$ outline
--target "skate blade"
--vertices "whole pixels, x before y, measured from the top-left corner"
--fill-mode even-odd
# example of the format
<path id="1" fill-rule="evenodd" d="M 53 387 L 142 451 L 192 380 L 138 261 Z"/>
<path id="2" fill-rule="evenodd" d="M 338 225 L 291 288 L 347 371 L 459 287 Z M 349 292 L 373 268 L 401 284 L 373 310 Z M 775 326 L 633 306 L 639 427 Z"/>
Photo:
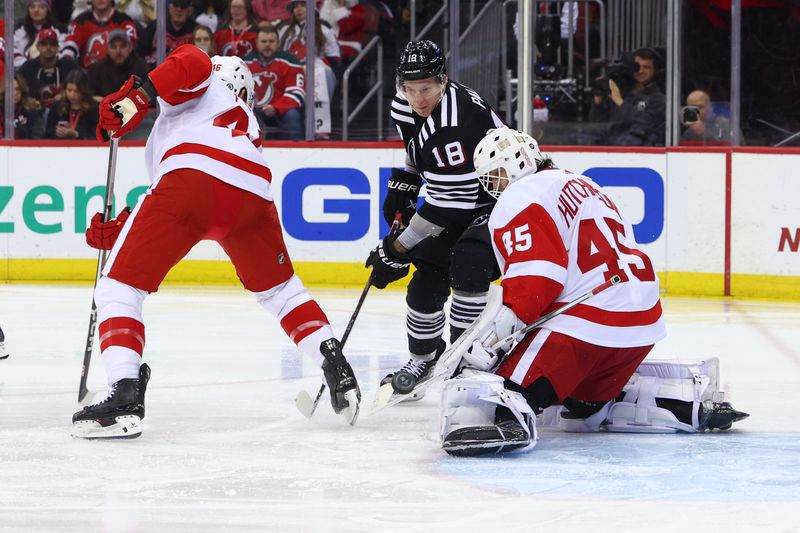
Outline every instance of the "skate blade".
<path id="1" fill-rule="evenodd" d="M 418 383 L 412 391 L 407 394 L 400 394 L 396 393 L 391 383 L 382 384 L 374 395 L 370 411 L 370 416 L 388 407 L 407 401 L 417 401 L 423 398 L 427 387 L 433 379 Z"/>
<path id="2" fill-rule="evenodd" d="M 74 422 L 71 432 L 71 436 L 75 438 L 92 439 L 129 439 L 139 437 L 142 430 L 140 417 L 133 415 L 123 415 L 115 418 L 115 423 L 108 426 L 101 426 L 96 420 L 90 420 Z"/>
<path id="3" fill-rule="evenodd" d="M 301 390 L 297 395 L 295 399 L 295 405 L 299 412 L 305 417 L 310 419 L 314 412 L 315 406 L 314 401 L 306 390 Z"/>
<path id="4" fill-rule="evenodd" d="M 355 388 L 345 392 L 345 398 L 348 402 L 348 407 L 342 410 L 342 414 L 350 425 L 354 426 L 357 420 L 360 410 L 359 398 L 358 397 Z"/>

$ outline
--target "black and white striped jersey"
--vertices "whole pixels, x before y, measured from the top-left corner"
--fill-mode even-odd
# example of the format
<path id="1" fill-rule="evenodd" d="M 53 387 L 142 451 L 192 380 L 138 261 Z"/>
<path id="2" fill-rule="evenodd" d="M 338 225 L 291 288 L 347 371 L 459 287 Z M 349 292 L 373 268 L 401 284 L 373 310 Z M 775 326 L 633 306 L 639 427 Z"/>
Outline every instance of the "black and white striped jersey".
<path id="1" fill-rule="evenodd" d="M 470 209 L 494 203 L 494 199 L 480 186 L 472 161 L 474 150 L 488 129 L 502 126 L 503 122 L 491 107 L 472 89 L 448 80 L 442 99 L 426 119 L 414 112 L 403 94 L 399 92 L 395 95 L 391 107 L 391 118 L 404 143 L 409 164 L 413 167 L 405 170 L 417 173 L 425 179 L 427 192 L 426 203 L 443 208 Z"/>

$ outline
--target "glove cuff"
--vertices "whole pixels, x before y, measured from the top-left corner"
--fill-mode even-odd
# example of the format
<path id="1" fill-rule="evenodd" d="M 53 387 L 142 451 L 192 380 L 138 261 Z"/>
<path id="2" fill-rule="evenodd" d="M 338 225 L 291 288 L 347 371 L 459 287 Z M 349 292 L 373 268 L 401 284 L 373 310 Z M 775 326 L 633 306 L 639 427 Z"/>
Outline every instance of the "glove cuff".
<path id="1" fill-rule="evenodd" d="M 412 252 L 402 253 L 397 251 L 394 246 L 394 243 L 402 232 L 402 230 L 386 236 L 383 241 L 382 246 L 385 257 L 393 262 L 406 265 L 411 263 L 413 256 Z"/>

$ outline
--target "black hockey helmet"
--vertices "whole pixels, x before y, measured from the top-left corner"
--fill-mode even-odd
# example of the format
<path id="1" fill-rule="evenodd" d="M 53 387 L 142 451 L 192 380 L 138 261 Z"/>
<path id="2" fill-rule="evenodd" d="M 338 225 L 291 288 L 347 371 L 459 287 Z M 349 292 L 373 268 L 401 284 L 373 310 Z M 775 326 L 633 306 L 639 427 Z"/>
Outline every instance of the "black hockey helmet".
<path id="1" fill-rule="evenodd" d="M 400 85 L 407 81 L 420 80 L 435 77 L 439 78 L 440 83 L 444 81 L 444 75 L 446 74 L 444 54 L 439 46 L 430 40 L 422 40 L 418 41 L 412 41 L 407 44 L 401 56 L 397 69 L 397 80 Z"/>

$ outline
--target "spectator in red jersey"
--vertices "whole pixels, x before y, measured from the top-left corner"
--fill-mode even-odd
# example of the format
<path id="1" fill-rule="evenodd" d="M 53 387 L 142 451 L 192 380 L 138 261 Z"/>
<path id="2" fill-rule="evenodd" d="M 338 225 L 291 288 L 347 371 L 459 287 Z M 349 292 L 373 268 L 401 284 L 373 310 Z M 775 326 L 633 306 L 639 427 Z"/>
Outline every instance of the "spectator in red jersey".
<path id="1" fill-rule="evenodd" d="M 5 33 L 4 26 L 4 20 L 0 18 L 0 79 L 3 79 L 4 74 L 5 70 L 5 64 L 4 60 L 5 54 L 5 41 L 4 37 Z"/>
<path id="2" fill-rule="evenodd" d="M 58 24 L 52 11 L 52 0 L 29 0 L 26 15 L 22 23 L 16 30 L 14 34 L 14 68 L 20 68 L 25 62 L 38 56 L 38 50 L 36 46 L 38 33 L 43 29 L 48 28 L 54 30 L 58 38 L 59 45 L 63 44 L 66 33 L 65 29 Z"/>
<path id="3" fill-rule="evenodd" d="M 97 106 L 92 97 L 86 76 L 81 70 L 75 70 L 68 75 L 65 81 L 65 98 L 51 107 L 48 116 L 45 134 L 45 138 L 51 139 L 74 140 L 94 140 L 98 117 Z"/>
<path id="4" fill-rule="evenodd" d="M 202 50 L 211 57 L 217 55 L 216 45 L 214 39 L 213 31 L 207 26 L 197 24 L 193 33 L 192 38 L 193 44 Z"/>
<path id="5" fill-rule="evenodd" d="M 192 35 L 197 23 L 192 19 L 193 9 L 190 0 L 169 0 L 168 9 L 168 17 L 166 27 L 166 55 L 182 44 L 188 44 L 192 42 Z M 139 54 L 150 64 L 154 66 L 158 60 L 155 56 L 156 50 L 156 29 L 157 21 L 152 21 L 146 28 L 139 44 Z"/>
<path id="6" fill-rule="evenodd" d="M 253 0 L 253 8 L 257 18 L 275 25 L 289 18 L 287 7 L 290 0 Z"/>
<path id="7" fill-rule="evenodd" d="M 304 0 L 291 0 L 288 4 L 287 9 L 291 15 L 289 19 L 277 27 L 279 34 L 281 48 L 294 54 L 301 62 L 305 63 L 306 56 L 305 35 L 306 5 Z M 340 59 L 340 50 L 333 31 L 327 22 L 323 23 L 318 15 L 316 21 L 315 42 L 317 50 L 317 57 L 323 58 L 329 66 L 338 66 Z"/>
<path id="8" fill-rule="evenodd" d="M 301 140 L 304 136 L 302 109 L 305 101 L 304 72 L 297 58 L 288 52 L 279 49 L 278 34 L 274 27 L 268 25 L 259 31 L 256 43 L 257 51 L 248 55 L 245 60 L 253 75 L 255 86 L 255 107 L 256 115 L 267 126 L 278 127 L 279 131 L 275 138 L 294 140 Z"/>
<path id="9" fill-rule="evenodd" d="M 281 49 L 291 52 L 304 64 L 306 64 L 305 25 L 306 17 L 306 3 L 302 0 L 291 0 L 288 5 L 291 16 L 288 21 L 278 26 L 279 37 Z M 329 101 L 332 101 L 336 85 L 336 77 L 334 69 L 339 67 L 340 61 L 340 51 L 334 33 L 328 24 L 322 22 L 318 15 L 316 21 L 315 41 L 316 47 L 316 57 L 323 60 Z"/>
<path id="10" fill-rule="evenodd" d="M 320 13 L 320 17 L 331 25 L 332 30 L 336 36 L 343 62 L 348 63 L 360 53 L 367 41 L 366 27 L 366 8 L 356 0 L 324 0 Z"/>
<path id="11" fill-rule="evenodd" d="M 117 91 L 132 74 L 143 78 L 149 70 L 147 63 L 136 54 L 129 36 L 124 30 L 118 29 L 109 33 L 108 53 L 104 58 L 91 66 L 88 70 L 88 77 L 89 85 L 96 101 L 101 101 L 104 96 Z"/>
<path id="12" fill-rule="evenodd" d="M 137 23 L 127 15 L 114 9 L 113 0 L 92 0 L 92 9 L 81 14 L 71 23 L 62 51 L 62 55 L 79 61 L 82 67 L 87 68 L 104 57 L 107 53 L 108 39 L 108 33 L 115 29 L 122 29 L 126 31 L 135 45 L 138 39 Z"/>
<path id="13" fill-rule="evenodd" d="M 238 56 L 242 58 L 256 49 L 255 43 L 257 34 L 257 30 L 250 0 L 231 0 L 230 6 L 227 18 L 221 29 L 214 33 L 218 54 L 222 56 Z"/>
<path id="14" fill-rule="evenodd" d="M 36 47 L 39 56 L 26 62 L 19 68 L 19 72 L 25 79 L 33 96 L 38 99 L 46 111 L 54 103 L 63 97 L 64 80 L 68 74 L 79 67 L 73 60 L 66 58 L 57 58 L 59 48 L 58 35 L 54 29 L 43 29 L 38 33 Z"/>
<path id="15" fill-rule="evenodd" d="M 212 33 L 218 29 L 221 21 L 228 6 L 226 0 L 192 0 L 195 16 L 195 21 L 198 25 L 202 25 L 208 27 Z"/>
<path id="16" fill-rule="evenodd" d="M 38 100 L 32 97 L 27 84 L 22 76 L 18 73 L 14 75 L 13 86 L 14 118 L 14 139 L 41 139 L 44 133 L 44 123 L 41 116 L 41 106 Z M 3 83 L 0 89 L 0 116 L 4 116 L 5 86 Z"/>

